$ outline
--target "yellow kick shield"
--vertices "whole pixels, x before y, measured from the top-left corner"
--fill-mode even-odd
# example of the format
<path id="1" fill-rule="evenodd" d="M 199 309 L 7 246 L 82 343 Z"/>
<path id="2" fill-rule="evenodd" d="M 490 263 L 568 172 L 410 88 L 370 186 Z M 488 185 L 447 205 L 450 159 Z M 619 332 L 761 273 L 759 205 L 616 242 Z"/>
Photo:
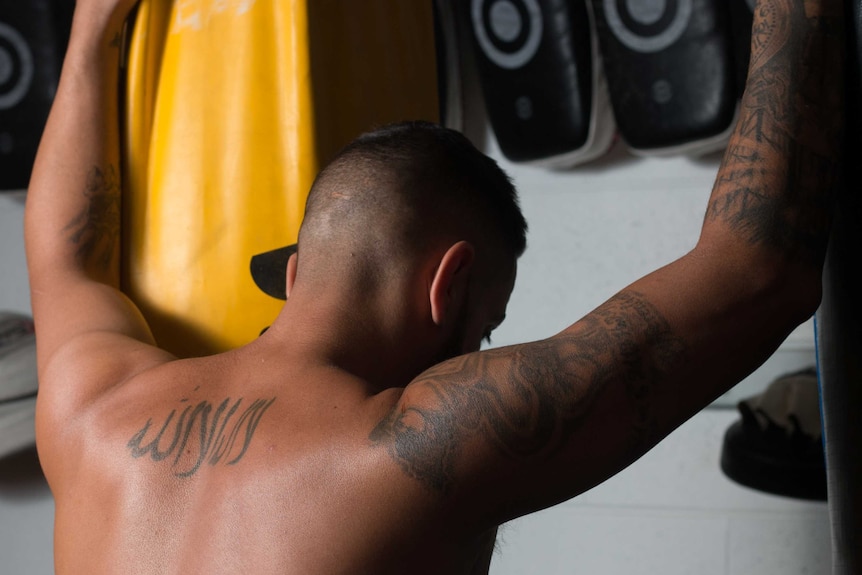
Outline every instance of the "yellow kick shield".
<path id="1" fill-rule="evenodd" d="M 214 353 L 248 343 L 273 321 L 283 303 L 257 289 L 248 270 L 252 256 L 295 242 L 309 188 L 318 170 L 344 143 L 373 126 L 406 119 L 437 120 L 438 109 L 432 2 L 426 0 L 142 0 L 133 22 L 127 61 L 124 119 L 124 195 L 123 288 L 141 308 L 161 346 L 183 357 Z"/>

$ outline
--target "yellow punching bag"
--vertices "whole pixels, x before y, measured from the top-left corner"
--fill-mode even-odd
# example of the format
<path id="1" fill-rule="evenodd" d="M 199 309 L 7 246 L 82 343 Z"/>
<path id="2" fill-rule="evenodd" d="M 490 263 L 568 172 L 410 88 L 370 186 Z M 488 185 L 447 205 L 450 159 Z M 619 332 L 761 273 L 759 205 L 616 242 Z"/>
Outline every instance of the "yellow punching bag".
<path id="1" fill-rule="evenodd" d="M 295 242 L 309 188 L 317 172 L 339 148 L 360 133 L 377 125 L 407 119 L 437 120 L 438 109 L 432 2 L 414 0 L 142 0 L 133 22 L 127 62 L 124 120 L 124 186 L 123 288 L 141 308 L 161 346 L 183 357 L 214 354 L 249 342 L 273 321 L 283 303 L 263 293 L 253 282 L 249 269 L 252 256 Z"/>

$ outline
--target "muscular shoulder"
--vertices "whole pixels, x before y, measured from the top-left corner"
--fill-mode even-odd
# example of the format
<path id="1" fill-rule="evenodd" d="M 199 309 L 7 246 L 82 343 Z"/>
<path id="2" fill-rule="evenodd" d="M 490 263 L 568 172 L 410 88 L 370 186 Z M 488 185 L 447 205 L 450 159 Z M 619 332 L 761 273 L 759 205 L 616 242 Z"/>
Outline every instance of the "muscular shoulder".
<path id="1" fill-rule="evenodd" d="M 122 345 L 113 345 L 109 352 L 118 358 L 112 364 L 100 365 L 95 362 L 76 364 L 73 358 L 67 361 L 65 356 L 84 354 L 100 346 L 99 336 L 95 336 L 67 347 L 51 362 L 40 376 L 40 386 L 37 403 L 37 442 L 43 466 L 49 479 L 67 467 L 69 463 L 89 453 L 98 452 L 104 443 L 116 441 L 118 436 L 126 433 L 128 425 L 139 415 L 155 408 L 163 400 L 160 391 L 175 385 L 181 378 L 181 363 L 168 354 L 155 348 L 141 353 L 132 345 L 132 351 L 124 350 Z"/>
<path id="2" fill-rule="evenodd" d="M 113 334 L 94 332 L 76 338 L 59 349 L 41 369 L 39 375 L 39 408 L 47 422 L 76 418 L 119 388 L 128 385 L 137 378 L 145 377 L 148 372 L 174 362 L 176 358 L 161 349 L 141 343 L 133 339 Z"/>

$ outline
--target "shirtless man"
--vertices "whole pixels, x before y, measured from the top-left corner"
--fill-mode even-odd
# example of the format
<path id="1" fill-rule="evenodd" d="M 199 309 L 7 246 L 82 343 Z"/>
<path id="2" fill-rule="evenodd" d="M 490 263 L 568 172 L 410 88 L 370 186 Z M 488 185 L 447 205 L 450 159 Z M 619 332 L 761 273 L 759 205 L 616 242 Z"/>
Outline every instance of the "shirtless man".
<path id="1" fill-rule="evenodd" d="M 299 259 L 291 258 L 287 271 L 289 298 L 271 329 L 247 346 L 213 357 L 178 360 L 157 347 L 137 308 L 117 290 L 118 185 L 117 84 L 118 34 L 133 0 L 78 0 L 71 43 L 28 195 L 26 234 L 39 362 L 38 449 L 56 501 L 56 569 L 59 574 L 141 573 L 446 574 L 486 572 L 497 525 L 573 497 L 619 471 L 764 361 L 795 326 L 818 308 L 842 124 L 841 25 L 839 0 L 761 0 L 755 19 L 751 72 L 739 122 L 715 182 L 698 244 L 690 253 L 632 284 L 563 332 L 536 342 L 477 353 L 481 339 L 503 320 L 525 228 L 507 181 L 493 164 L 445 129 L 402 125 L 367 137 L 341 155 L 314 184 L 299 241 Z"/>

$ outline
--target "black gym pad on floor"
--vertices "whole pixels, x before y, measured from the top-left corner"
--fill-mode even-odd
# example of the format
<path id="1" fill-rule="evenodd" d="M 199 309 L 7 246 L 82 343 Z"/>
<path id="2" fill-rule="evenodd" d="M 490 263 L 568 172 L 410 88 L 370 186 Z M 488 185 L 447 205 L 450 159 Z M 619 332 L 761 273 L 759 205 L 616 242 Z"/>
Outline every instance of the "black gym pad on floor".
<path id="1" fill-rule="evenodd" d="M 760 395 L 741 401 L 738 406 L 742 418 L 726 431 L 721 456 L 721 470 L 731 479 L 743 485 L 768 493 L 809 500 L 827 500 L 826 470 L 819 413 L 818 383 L 815 370 L 811 369 L 778 378 Z"/>

